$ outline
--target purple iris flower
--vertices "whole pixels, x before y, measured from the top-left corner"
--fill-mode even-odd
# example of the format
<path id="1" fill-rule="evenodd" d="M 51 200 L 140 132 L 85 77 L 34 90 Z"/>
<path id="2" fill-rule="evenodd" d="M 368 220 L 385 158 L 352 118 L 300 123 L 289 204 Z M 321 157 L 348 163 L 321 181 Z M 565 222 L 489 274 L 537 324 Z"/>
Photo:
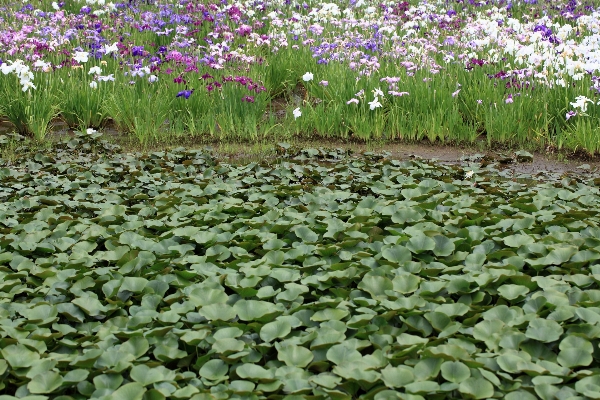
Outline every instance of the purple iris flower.
<path id="1" fill-rule="evenodd" d="M 176 97 L 183 97 L 186 99 L 188 99 L 191 95 L 193 93 L 194 89 L 190 89 L 192 90 L 184 90 L 177 93 Z"/>
<path id="2" fill-rule="evenodd" d="M 144 54 L 144 46 L 133 46 L 132 49 L 132 55 L 135 56 L 143 56 Z"/>
<path id="3" fill-rule="evenodd" d="M 536 32 L 541 32 L 543 36 L 547 38 L 548 37 L 552 35 L 552 30 L 545 25 L 544 24 L 540 24 L 535 26 L 533 31 Z"/>

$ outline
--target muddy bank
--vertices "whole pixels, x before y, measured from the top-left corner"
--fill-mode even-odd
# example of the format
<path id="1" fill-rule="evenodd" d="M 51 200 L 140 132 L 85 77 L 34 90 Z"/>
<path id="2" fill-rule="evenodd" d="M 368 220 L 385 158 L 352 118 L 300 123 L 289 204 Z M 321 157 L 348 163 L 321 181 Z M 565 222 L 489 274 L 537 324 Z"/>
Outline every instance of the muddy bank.
<path id="1" fill-rule="evenodd" d="M 435 160 L 443 164 L 468 165 L 472 163 L 476 165 L 496 163 L 499 169 L 507 169 L 516 174 L 535 175 L 572 173 L 585 175 L 600 172 L 600 156 L 592 157 L 583 153 L 571 153 L 549 149 L 548 152 L 530 152 L 533 158 L 518 162 L 515 154 L 516 150 L 492 150 L 484 140 L 473 144 L 457 146 L 426 142 L 414 143 L 354 142 L 350 140 L 335 140 L 317 137 L 313 140 L 293 139 L 286 141 L 296 148 L 316 148 L 341 149 L 356 154 L 368 152 L 385 153 L 390 158 L 403 160 L 413 158 L 419 158 L 427 160 Z M 118 131 L 110 122 L 101 130 L 108 140 L 122 146 L 125 152 L 154 151 L 182 146 L 192 148 L 209 148 L 219 156 L 232 163 L 241 163 L 267 160 L 276 161 L 280 158 L 277 152 L 277 141 L 263 139 L 252 143 L 221 141 L 210 139 L 188 138 L 176 143 L 147 145 L 142 147 L 131 138 Z M 48 138 L 54 140 L 74 133 L 62 120 L 54 120 Z M 0 135 L 11 133 L 15 127 L 9 122 L 0 118 Z"/>

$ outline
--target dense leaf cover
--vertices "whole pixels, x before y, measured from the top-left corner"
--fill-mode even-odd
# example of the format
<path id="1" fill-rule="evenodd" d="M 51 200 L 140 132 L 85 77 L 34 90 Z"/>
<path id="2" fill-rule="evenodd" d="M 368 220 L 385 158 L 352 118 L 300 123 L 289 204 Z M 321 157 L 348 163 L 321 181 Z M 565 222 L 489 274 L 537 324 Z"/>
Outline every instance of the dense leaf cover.
<path id="1" fill-rule="evenodd" d="M 282 398 L 373 398 L 377 399 L 494 398 L 514 399 L 600 397 L 599 350 L 600 322 L 598 194 L 594 181 L 565 176 L 543 181 L 506 179 L 493 165 L 476 169 L 470 180 L 465 177 L 465 168 L 415 160 L 401 161 L 370 155 L 350 158 L 338 151 L 304 151 L 273 164 L 231 165 L 217 162 L 208 152 L 179 149 L 136 156 L 109 152 L 96 135 L 59 145 L 53 155 L 43 155 L 0 170 L 0 397 L 137 399 Z M 99 151 L 78 152 L 82 145 Z"/>

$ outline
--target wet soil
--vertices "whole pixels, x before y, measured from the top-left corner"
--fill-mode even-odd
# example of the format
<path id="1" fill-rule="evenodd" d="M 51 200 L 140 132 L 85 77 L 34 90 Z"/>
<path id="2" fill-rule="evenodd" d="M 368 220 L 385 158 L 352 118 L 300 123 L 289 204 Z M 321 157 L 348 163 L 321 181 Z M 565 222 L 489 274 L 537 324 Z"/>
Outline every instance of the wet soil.
<path id="1" fill-rule="evenodd" d="M 415 156 L 425 159 L 434 159 L 445 164 L 486 163 L 496 162 L 500 168 L 509 169 L 517 173 L 535 175 L 542 173 L 554 173 L 579 172 L 583 173 L 600 171 L 600 159 L 578 154 L 565 155 L 563 154 L 534 152 L 532 161 L 519 162 L 514 155 L 515 151 L 498 151 L 482 149 L 464 148 L 426 143 L 419 144 L 390 144 L 385 146 L 385 150 L 390 152 L 393 158 L 400 159 L 407 159 Z M 564 158 L 570 156 L 571 158 Z"/>
<path id="2" fill-rule="evenodd" d="M 532 152 L 533 158 L 532 162 L 516 162 L 515 150 L 491 150 L 485 141 L 465 146 L 456 146 L 437 143 L 433 144 L 427 141 L 417 143 L 387 142 L 361 142 L 317 138 L 313 140 L 299 139 L 292 140 L 295 148 L 315 148 L 342 149 L 357 154 L 366 152 L 387 153 L 389 158 L 400 159 L 420 158 L 426 160 L 434 160 L 444 164 L 467 165 L 471 162 L 478 164 L 497 163 L 500 169 L 508 169 L 517 174 L 533 175 L 574 173 L 583 175 L 600 172 L 600 156 L 592 157 L 588 154 L 578 153 L 557 152 L 549 148 L 546 152 Z M 279 158 L 275 152 L 276 144 L 272 142 L 256 143 L 241 143 L 192 141 L 177 144 L 169 147 L 185 146 L 202 148 L 208 145 L 220 156 L 231 162 L 245 162 L 258 161 L 267 158 L 273 160 Z M 117 130 L 109 123 L 102 131 L 108 139 L 122 145 L 128 142 L 127 137 Z M 52 121 L 51 137 L 59 137 L 73 133 L 62 120 Z M 14 128 L 12 124 L 5 120 L 0 120 L 0 135 L 12 132 Z"/>

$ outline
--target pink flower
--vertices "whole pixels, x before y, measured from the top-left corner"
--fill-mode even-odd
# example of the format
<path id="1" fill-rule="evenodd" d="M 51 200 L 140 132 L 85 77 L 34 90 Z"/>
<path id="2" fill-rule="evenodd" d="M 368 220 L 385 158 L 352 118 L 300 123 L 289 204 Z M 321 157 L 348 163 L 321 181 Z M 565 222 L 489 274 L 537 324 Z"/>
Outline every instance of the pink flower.
<path id="1" fill-rule="evenodd" d="M 359 103 L 359 100 L 355 98 L 353 98 L 348 101 L 347 102 L 348 105 L 352 103 L 357 104 Z"/>

